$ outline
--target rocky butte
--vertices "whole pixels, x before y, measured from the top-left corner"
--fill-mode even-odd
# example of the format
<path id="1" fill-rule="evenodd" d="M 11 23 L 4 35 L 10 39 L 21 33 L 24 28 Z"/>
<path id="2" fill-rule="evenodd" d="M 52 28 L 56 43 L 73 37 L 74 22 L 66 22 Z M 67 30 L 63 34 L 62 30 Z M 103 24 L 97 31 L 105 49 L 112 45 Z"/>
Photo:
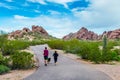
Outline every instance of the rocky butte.
<path id="1" fill-rule="evenodd" d="M 103 37 L 103 35 L 106 35 L 108 39 L 120 39 L 120 29 L 118 29 L 111 31 L 104 31 L 103 34 L 99 35 L 93 32 L 94 31 L 90 31 L 86 28 L 84 27 L 83 26 L 80 30 L 74 33 L 70 33 L 62 38 L 65 40 L 75 39 L 73 38 L 77 39 L 82 40 L 101 40 Z"/>
<path id="2" fill-rule="evenodd" d="M 31 30 L 28 28 L 24 28 L 21 30 L 17 30 L 8 34 L 8 39 L 18 39 L 19 38 L 33 40 L 35 38 L 39 38 L 37 37 L 41 38 L 39 37 L 44 38 L 49 38 L 50 36 L 46 30 L 41 26 L 37 26 L 33 25 L 32 28 L 32 30 Z"/>

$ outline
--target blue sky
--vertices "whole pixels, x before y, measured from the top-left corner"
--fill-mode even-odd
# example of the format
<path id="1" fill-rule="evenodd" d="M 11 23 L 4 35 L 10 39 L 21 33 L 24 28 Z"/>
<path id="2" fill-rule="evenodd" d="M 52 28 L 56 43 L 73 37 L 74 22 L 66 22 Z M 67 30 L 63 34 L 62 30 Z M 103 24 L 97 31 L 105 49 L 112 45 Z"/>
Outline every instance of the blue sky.
<path id="1" fill-rule="evenodd" d="M 81 27 L 85 27 L 94 32 L 100 34 L 104 31 L 112 30 L 120 28 L 120 4 L 119 6 L 120 2 L 119 0 L 0 0 L 0 30 L 5 30 L 3 31 L 10 32 L 16 30 L 21 29 L 24 27 L 32 28 L 30 27 L 33 25 L 39 25 L 46 29 L 48 33 L 56 37 L 61 38 L 65 35 L 71 32 L 75 32 L 79 30 Z"/>

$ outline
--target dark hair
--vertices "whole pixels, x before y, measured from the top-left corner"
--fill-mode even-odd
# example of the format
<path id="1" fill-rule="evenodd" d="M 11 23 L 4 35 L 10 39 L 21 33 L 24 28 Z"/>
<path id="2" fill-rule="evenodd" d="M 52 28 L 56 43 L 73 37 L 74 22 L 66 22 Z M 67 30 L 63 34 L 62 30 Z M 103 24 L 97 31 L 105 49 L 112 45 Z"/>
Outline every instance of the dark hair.
<path id="1" fill-rule="evenodd" d="M 47 47 L 44 48 L 47 49 Z"/>
<path id="2" fill-rule="evenodd" d="M 57 53 L 57 51 L 54 52 Z"/>

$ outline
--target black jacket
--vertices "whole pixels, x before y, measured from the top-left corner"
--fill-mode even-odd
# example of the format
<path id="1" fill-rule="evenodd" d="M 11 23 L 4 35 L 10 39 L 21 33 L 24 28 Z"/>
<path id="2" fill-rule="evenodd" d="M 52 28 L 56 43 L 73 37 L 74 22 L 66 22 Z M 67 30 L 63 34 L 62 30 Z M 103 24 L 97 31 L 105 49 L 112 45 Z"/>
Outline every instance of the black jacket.
<path id="1" fill-rule="evenodd" d="M 54 53 L 53 55 L 55 59 L 56 58 L 59 56 L 58 53 Z"/>

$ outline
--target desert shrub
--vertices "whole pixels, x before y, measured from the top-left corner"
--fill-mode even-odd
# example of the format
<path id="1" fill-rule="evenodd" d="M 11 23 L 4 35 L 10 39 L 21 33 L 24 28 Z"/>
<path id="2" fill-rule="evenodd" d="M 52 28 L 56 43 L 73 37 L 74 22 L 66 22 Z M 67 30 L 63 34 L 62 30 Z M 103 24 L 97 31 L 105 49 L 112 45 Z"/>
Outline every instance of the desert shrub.
<path id="1" fill-rule="evenodd" d="M 67 52 L 73 53 L 74 54 L 78 54 L 80 51 L 79 43 L 80 45 L 79 40 L 75 39 L 71 39 L 73 40 L 65 41 L 64 45 L 65 43 L 64 48 L 64 50 Z"/>
<path id="2" fill-rule="evenodd" d="M 2 51 L 3 55 L 11 55 L 9 54 L 14 53 L 15 50 L 12 44 L 13 43 L 11 43 L 8 41 L 6 41 L 2 47 Z"/>
<path id="3" fill-rule="evenodd" d="M 120 60 L 119 54 L 119 50 L 112 51 L 110 50 L 114 47 L 112 46 L 119 44 L 111 41 L 109 43 L 106 37 L 105 38 L 104 36 L 103 41 L 83 41 L 75 39 L 70 40 L 66 41 L 60 40 L 52 40 L 48 42 L 49 46 L 56 49 L 62 49 L 66 51 L 67 53 L 71 53 L 79 55 L 82 59 L 84 59 L 92 61 L 96 63 L 102 63 L 114 60 Z M 103 45 L 103 49 L 101 51 L 99 48 L 100 45 Z"/>
<path id="4" fill-rule="evenodd" d="M 0 74 L 2 74 L 6 73 L 10 71 L 10 67 L 9 69 L 8 67 L 4 65 L 0 65 Z"/>
<path id="5" fill-rule="evenodd" d="M 54 49 L 64 49 L 64 45 L 65 45 L 63 40 L 59 40 L 58 39 L 54 40 L 51 40 L 47 42 L 50 47 Z"/>
<path id="6" fill-rule="evenodd" d="M 30 46 L 30 43 L 28 41 L 20 40 L 13 40 L 9 42 L 12 44 L 12 48 L 16 50 L 20 50 L 25 49 Z"/>
<path id="7" fill-rule="evenodd" d="M 25 49 L 28 47 L 29 47 L 30 43 L 27 41 L 13 40 L 12 41 L 8 40 L 3 44 L 3 45 L 1 49 L 2 49 L 3 56 L 4 55 L 9 55 L 15 53 L 16 50 L 20 50 Z"/>
<path id="8" fill-rule="evenodd" d="M 120 59 L 119 55 L 117 55 L 119 54 L 114 51 L 109 51 L 108 55 L 109 53 L 108 57 L 110 58 L 107 58 L 111 61 L 119 61 Z"/>
<path id="9" fill-rule="evenodd" d="M 91 42 L 93 43 L 89 43 L 89 49 L 88 60 L 90 60 L 96 63 L 100 63 L 101 59 L 101 53 L 98 47 L 99 45 L 98 44 L 94 42 L 95 43 Z"/>
<path id="10" fill-rule="evenodd" d="M 108 50 L 104 53 L 103 51 L 102 57 L 102 61 L 101 62 L 103 63 L 108 62 L 114 60 L 115 60 L 115 59 L 117 56 L 117 54 L 113 51 Z"/>
<path id="11" fill-rule="evenodd" d="M 116 49 L 114 51 L 118 54 L 116 55 L 120 55 L 120 49 Z"/>
<path id="12" fill-rule="evenodd" d="M 26 69 L 34 67 L 33 66 L 33 59 L 32 61 L 33 55 L 31 53 L 25 52 L 18 52 L 14 53 L 12 56 L 11 54 L 12 64 L 13 67 L 11 68 L 16 69 Z"/>
<path id="13" fill-rule="evenodd" d="M 81 46 L 80 44 L 80 53 L 79 53 L 82 59 L 88 59 L 88 56 L 90 52 L 90 49 L 87 43 L 84 42 Z"/>
<path id="14" fill-rule="evenodd" d="M 34 41 L 30 41 L 30 45 L 32 45 L 32 46 L 41 44 L 41 42 L 37 40 L 32 40 Z"/>
<path id="15" fill-rule="evenodd" d="M 30 41 L 30 45 L 34 46 L 35 45 L 45 44 L 50 40 L 44 40 L 40 39 L 42 40 L 36 40 Z"/>
<path id="16" fill-rule="evenodd" d="M 6 35 L 0 35 L 0 49 L 2 53 L 3 55 L 4 53 L 4 47 L 6 42 L 8 41 Z"/>
<path id="17" fill-rule="evenodd" d="M 3 65 L 10 66 L 9 62 L 12 60 L 8 57 L 4 57 L 0 52 L 0 65 Z"/>
<path id="18" fill-rule="evenodd" d="M 117 46 L 117 42 L 113 41 L 108 41 L 107 48 L 109 49 L 113 49 L 113 46 Z"/>

